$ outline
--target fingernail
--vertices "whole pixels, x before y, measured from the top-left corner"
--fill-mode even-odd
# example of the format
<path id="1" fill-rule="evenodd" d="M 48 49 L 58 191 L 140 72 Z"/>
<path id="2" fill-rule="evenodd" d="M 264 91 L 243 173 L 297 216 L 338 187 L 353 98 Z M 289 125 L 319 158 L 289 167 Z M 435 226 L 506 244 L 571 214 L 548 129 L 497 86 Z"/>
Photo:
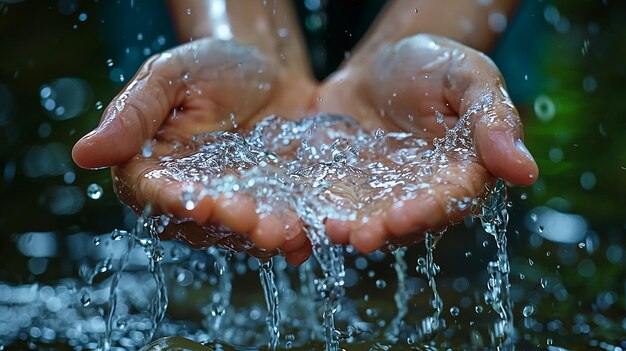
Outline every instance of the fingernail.
<path id="1" fill-rule="evenodd" d="M 534 159 L 529 151 L 521 139 L 516 139 L 515 142 L 515 147 L 529 159 L 529 160 L 534 161 Z"/>

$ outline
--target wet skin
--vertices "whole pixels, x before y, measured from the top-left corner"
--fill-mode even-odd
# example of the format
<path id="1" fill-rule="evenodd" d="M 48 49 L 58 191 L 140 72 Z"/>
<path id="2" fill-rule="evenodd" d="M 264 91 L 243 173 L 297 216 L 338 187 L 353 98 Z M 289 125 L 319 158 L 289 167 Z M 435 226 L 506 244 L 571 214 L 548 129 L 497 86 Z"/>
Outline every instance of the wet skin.
<path id="1" fill-rule="evenodd" d="M 310 75 L 276 56 L 259 53 L 256 49 L 213 39 L 198 40 L 153 57 L 146 62 L 127 86 L 107 107 L 98 128 L 78 141 L 73 151 L 74 161 L 83 168 L 111 167 L 117 195 L 139 213 L 150 202 L 154 213 L 169 214 L 177 218 L 191 220 L 169 230 L 198 245 L 237 246 L 255 255 L 267 254 L 243 245 L 247 237 L 259 247 L 269 250 L 280 249 L 290 263 L 299 264 L 310 255 L 311 248 L 300 221 L 295 214 L 257 214 L 254 199 L 242 194 L 231 198 L 202 198 L 192 210 L 186 209 L 179 197 L 188 186 L 199 188 L 200 184 L 145 178 L 146 174 L 159 167 L 158 162 L 140 155 L 144 143 L 153 139 L 153 154 L 170 152 L 173 142 L 187 143 L 195 134 L 220 130 L 232 130 L 231 113 L 241 130 L 248 130 L 264 117 L 275 114 L 294 120 L 320 113 L 336 113 L 353 116 L 368 130 L 407 131 L 427 140 L 442 136 L 445 129 L 436 122 L 435 111 L 444 115 L 443 122 L 451 128 L 468 109 L 480 107 L 478 112 L 471 115 L 470 128 L 477 155 L 473 162 L 453 165 L 433 179 L 429 192 L 401 202 L 381 202 L 377 209 L 359 213 L 355 221 L 347 222 L 329 220 L 325 223 L 328 234 L 337 243 L 350 243 L 362 252 L 370 252 L 384 245 L 387 240 L 411 243 L 425 231 L 443 227 L 462 218 L 467 211 L 449 209 L 450 198 L 478 197 L 492 177 L 499 177 L 514 185 L 529 185 L 537 178 L 537 166 L 522 142 L 522 126 L 518 114 L 507 95 L 501 75 L 493 63 L 484 55 L 460 44 L 440 37 L 417 35 L 402 40 L 362 59 L 347 62 L 323 83 L 315 82 Z M 220 225 L 246 235 L 211 236 L 203 234 L 203 225 Z"/>

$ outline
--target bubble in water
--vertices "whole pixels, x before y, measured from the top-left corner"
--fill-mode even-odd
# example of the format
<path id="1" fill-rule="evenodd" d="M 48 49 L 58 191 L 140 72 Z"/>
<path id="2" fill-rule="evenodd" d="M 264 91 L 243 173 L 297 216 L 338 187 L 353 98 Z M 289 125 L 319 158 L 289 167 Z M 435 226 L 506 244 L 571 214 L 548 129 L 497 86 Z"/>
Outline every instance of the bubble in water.
<path id="1" fill-rule="evenodd" d="M 387 284 L 385 280 L 381 279 L 378 279 L 376 282 L 376 286 L 378 289 L 382 289 L 386 288 Z"/>
<path id="2" fill-rule="evenodd" d="M 94 237 L 93 240 L 92 239 L 94 245 L 98 246 L 101 242 L 100 238 L 98 237 Z"/>
<path id="3" fill-rule="evenodd" d="M 483 307 L 481 305 L 477 305 L 476 307 L 475 305 L 475 312 L 479 314 L 483 312 Z"/>
<path id="4" fill-rule="evenodd" d="M 536 308 L 532 305 L 528 305 L 524 307 L 522 313 L 524 317 L 529 317 L 534 314 L 535 309 Z"/>
<path id="5" fill-rule="evenodd" d="M 97 101 L 95 104 L 96 111 L 97 110 L 101 110 L 103 107 L 103 103 L 101 101 Z"/>
<path id="6" fill-rule="evenodd" d="M 101 198 L 103 194 L 103 190 L 101 186 L 99 184 L 93 183 L 87 187 L 87 195 L 90 199 L 97 200 Z"/>
<path id="7" fill-rule="evenodd" d="M 450 313 L 451 315 L 456 317 L 457 316 L 460 314 L 460 309 L 456 306 L 452 306 L 450 309 Z"/>

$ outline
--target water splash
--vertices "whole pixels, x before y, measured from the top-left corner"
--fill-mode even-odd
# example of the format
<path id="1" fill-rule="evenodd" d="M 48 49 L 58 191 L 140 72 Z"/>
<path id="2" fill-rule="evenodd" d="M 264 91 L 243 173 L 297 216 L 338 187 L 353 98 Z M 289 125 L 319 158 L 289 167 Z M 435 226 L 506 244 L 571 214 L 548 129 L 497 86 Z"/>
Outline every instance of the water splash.
<path id="1" fill-rule="evenodd" d="M 226 250 L 221 250 L 213 247 L 207 248 L 207 254 L 214 259 L 214 270 L 217 276 L 216 289 L 212 294 L 211 303 L 207 306 L 208 312 L 208 317 L 206 322 L 209 333 L 211 339 L 215 339 L 219 338 L 219 332 L 222 326 L 227 309 L 229 307 L 232 294 L 232 285 L 233 275 L 230 266 L 230 261 L 233 254 Z"/>
<path id="2" fill-rule="evenodd" d="M 158 228 L 164 227 L 158 223 L 161 218 L 150 218 L 151 207 L 147 206 L 144 212 L 137 220 L 132 232 L 114 231 L 111 236 L 113 240 L 119 240 L 123 237 L 127 236 L 127 247 L 119 262 L 118 269 L 113 276 L 109 290 L 109 301 L 106 322 L 106 329 L 99 342 L 98 349 L 105 351 L 110 350 L 114 342 L 112 334 L 118 327 L 125 328 L 125 323 L 122 317 L 117 317 L 116 312 L 119 296 L 119 285 L 129 260 L 130 254 L 137 245 L 141 246 L 148 259 L 148 270 L 154 280 L 156 289 L 149 307 L 149 327 L 144 332 L 144 340 L 147 342 L 151 341 L 160 321 L 164 318 L 168 303 L 167 287 L 163 271 L 160 262 L 163 258 L 163 248 L 158 237 Z M 161 220 L 168 221 L 168 217 Z"/>
<path id="3" fill-rule="evenodd" d="M 434 309 L 433 314 L 423 319 L 418 327 L 418 336 L 424 340 L 430 340 L 434 338 L 441 329 L 445 328 L 445 320 L 441 316 L 443 309 L 443 301 L 438 291 L 435 279 L 435 277 L 440 270 L 439 266 L 434 262 L 434 250 L 437 242 L 441 237 L 442 233 L 437 235 L 430 232 L 426 232 L 424 242 L 426 250 L 426 258 L 419 257 L 416 270 L 427 278 L 428 285 L 431 289 L 433 296 L 431 304 Z"/>
<path id="4" fill-rule="evenodd" d="M 498 179 L 493 188 L 490 189 L 481 205 L 481 214 L 480 219 L 484 230 L 494 238 L 497 246 L 496 260 L 489 263 L 487 268 L 489 275 L 489 279 L 484 297 L 485 303 L 490 304 L 499 317 L 495 322 L 491 331 L 492 343 L 497 344 L 498 349 L 509 350 L 514 350 L 514 337 L 512 304 L 509 279 L 510 267 L 507 250 L 507 228 L 509 217 L 507 209 L 507 191 L 503 180 Z"/>
<path id="5" fill-rule="evenodd" d="M 267 347 L 271 350 L 275 350 L 278 348 L 280 340 L 280 322 L 281 316 L 279 308 L 278 290 L 276 285 L 276 281 L 273 269 L 273 263 L 272 259 L 265 261 L 259 260 L 260 267 L 259 274 L 267 308 L 267 314 L 266 321 L 270 339 Z"/>
<path id="6" fill-rule="evenodd" d="M 393 252 L 395 260 L 393 267 L 396 273 L 397 283 L 397 289 L 394 295 L 394 299 L 397 309 L 397 313 L 391 323 L 390 329 L 387 333 L 387 338 L 391 340 L 397 340 L 401 335 L 404 324 L 404 319 L 408 313 L 409 291 L 408 293 L 406 284 L 407 272 L 407 264 L 404 258 L 407 250 L 406 247 L 402 247 Z"/>

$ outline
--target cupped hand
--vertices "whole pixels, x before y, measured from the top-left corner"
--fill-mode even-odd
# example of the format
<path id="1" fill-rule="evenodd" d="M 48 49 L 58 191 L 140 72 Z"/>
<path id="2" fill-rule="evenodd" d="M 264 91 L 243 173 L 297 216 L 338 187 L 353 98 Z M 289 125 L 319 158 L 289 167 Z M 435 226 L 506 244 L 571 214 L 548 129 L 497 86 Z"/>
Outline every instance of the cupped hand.
<path id="1" fill-rule="evenodd" d="M 112 167 L 116 194 L 139 214 L 150 203 L 153 215 L 166 214 L 174 217 L 166 231 L 170 236 L 183 240 L 195 246 L 221 246 L 236 250 L 245 250 L 256 255 L 268 255 L 267 250 L 282 249 L 288 261 L 297 264 L 306 259 L 311 249 L 299 219 L 293 214 L 258 214 L 254 199 L 242 194 L 214 199 L 208 196 L 198 199 L 193 208 L 185 205 L 181 199 L 187 188 L 198 189 L 203 185 L 192 180 L 180 181 L 167 177 L 154 178 L 146 175 L 161 168 L 160 157 L 177 153 L 195 135 L 207 132 L 250 129 L 260 119 L 273 113 L 292 118 L 302 117 L 313 96 L 314 85 L 309 75 L 271 55 L 263 54 L 256 49 L 231 42 L 212 39 L 201 39 L 154 56 L 147 60 L 127 86 L 114 98 L 105 111 L 98 127 L 77 142 L 73 150 L 73 158 L 78 165 L 88 168 Z M 256 244 L 251 246 L 247 238 Z"/>
<path id="2" fill-rule="evenodd" d="M 524 145 L 521 120 L 507 93 L 501 73 L 490 59 L 482 53 L 445 38 L 428 35 L 417 35 L 386 46 L 376 53 L 359 52 L 320 87 L 317 111 L 352 115 L 368 130 L 380 128 L 386 131 L 405 131 L 433 143 L 443 143 L 446 133 L 466 133 L 470 144 L 464 152 L 466 157 L 458 157 L 459 149 L 440 147 L 446 162 L 428 159 L 434 170 L 432 174 L 422 179 L 423 190 L 408 197 L 401 194 L 392 194 L 360 212 L 356 221 L 327 220 L 326 226 L 329 236 L 337 242 L 350 243 L 362 252 L 370 252 L 390 242 L 406 244 L 419 240 L 425 231 L 441 229 L 460 220 L 469 213 L 471 206 L 455 204 L 480 197 L 485 187 L 495 176 L 515 185 L 530 185 L 536 180 L 538 173 L 536 163 Z"/>

